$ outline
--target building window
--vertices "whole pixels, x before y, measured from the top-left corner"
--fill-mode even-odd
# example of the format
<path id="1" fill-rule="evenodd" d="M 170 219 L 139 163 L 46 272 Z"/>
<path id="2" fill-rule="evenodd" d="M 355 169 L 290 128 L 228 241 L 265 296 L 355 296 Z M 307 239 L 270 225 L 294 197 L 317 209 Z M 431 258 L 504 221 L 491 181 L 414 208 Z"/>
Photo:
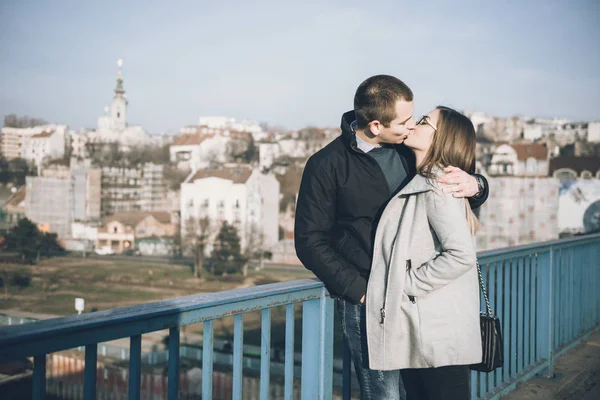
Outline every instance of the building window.
<path id="1" fill-rule="evenodd" d="M 207 208 L 209 207 L 209 199 L 204 199 L 202 205 L 202 207 Z"/>
<path id="2" fill-rule="evenodd" d="M 224 200 L 220 200 L 218 204 L 218 208 L 224 208 L 225 204 Z"/>
<path id="3" fill-rule="evenodd" d="M 581 174 L 581 178 L 586 179 L 592 179 L 593 177 L 592 173 L 590 171 L 584 170 Z"/>

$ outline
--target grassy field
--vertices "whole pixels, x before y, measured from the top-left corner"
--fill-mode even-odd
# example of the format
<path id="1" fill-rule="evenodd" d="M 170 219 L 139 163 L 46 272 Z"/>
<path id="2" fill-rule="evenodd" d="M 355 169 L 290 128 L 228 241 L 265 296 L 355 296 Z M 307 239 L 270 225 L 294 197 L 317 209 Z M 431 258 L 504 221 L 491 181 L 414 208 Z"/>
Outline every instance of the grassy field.
<path id="1" fill-rule="evenodd" d="M 142 262 L 135 259 L 127 260 L 115 260 L 110 257 L 91 259 L 86 259 L 71 257 L 60 257 L 40 261 L 39 265 L 28 266 L 8 264 L 0 264 L 0 269 L 11 272 L 18 271 L 27 271 L 32 278 L 30 285 L 24 288 L 8 286 L 8 300 L 4 295 L 0 301 L 0 310 L 13 309 L 36 313 L 67 315 L 74 313 L 74 297 L 85 297 L 87 311 L 100 310 L 174 298 L 201 293 L 221 291 L 263 283 L 282 281 L 304 278 L 314 276 L 303 268 L 292 271 L 276 272 L 251 272 L 248 277 L 235 276 L 220 278 L 208 278 L 200 280 L 193 277 L 189 266 Z"/>
<path id="2" fill-rule="evenodd" d="M 75 314 L 74 299 L 82 296 L 85 300 L 85 312 L 114 308 L 169 299 L 201 293 L 214 292 L 267 283 L 313 277 L 312 273 L 300 267 L 289 270 L 275 271 L 251 271 L 248 277 L 235 276 L 220 278 L 208 278 L 200 280 L 194 278 L 190 266 L 142 262 L 134 257 L 129 260 L 114 259 L 110 257 L 87 259 L 72 257 L 58 257 L 41 261 L 39 265 L 28 266 L 4 263 L 0 265 L 0 272 L 26 271 L 32 279 L 28 287 L 8 286 L 8 298 L 4 294 L 4 288 L 0 288 L 0 313 L 4 310 L 16 310 L 34 313 L 62 316 Z M 260 312 L 246 313 L 244 320 L 246 343 L 260 345 Z M 285 312 L 284 307 L 272 308 L 273 341 L 274 345 L 283 339 Z M 233 332 L 233 317 L 215 321 L 215 334 L 219 337 L 231 337 Z M 184 328 L 184 332 L 198 334 L 202 332 L 202 324 L 195 324 Z M 301 320 L 296 321 L 296 331 L 301 330 Z M 297 316 L 301 315 L 298 305 Z"/>

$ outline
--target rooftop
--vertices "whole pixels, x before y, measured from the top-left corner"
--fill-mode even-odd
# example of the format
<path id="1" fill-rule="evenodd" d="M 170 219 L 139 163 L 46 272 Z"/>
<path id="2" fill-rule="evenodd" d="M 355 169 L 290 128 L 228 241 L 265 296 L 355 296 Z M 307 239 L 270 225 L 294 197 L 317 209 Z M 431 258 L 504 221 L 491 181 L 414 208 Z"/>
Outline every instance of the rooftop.
<path id="1" fill-rule="evenodd" d="M 251 175 L 253 170 L 252 167 L 244 165 L 240 165 L 233 167 L 209 168 L 197 170 L 191 179 L 187 180 L 190 182 L 193 182 L 200 179 L 204 179 L 214 177 L 229 180 L 236 184 L 244 183 L 248 180 Z"/>

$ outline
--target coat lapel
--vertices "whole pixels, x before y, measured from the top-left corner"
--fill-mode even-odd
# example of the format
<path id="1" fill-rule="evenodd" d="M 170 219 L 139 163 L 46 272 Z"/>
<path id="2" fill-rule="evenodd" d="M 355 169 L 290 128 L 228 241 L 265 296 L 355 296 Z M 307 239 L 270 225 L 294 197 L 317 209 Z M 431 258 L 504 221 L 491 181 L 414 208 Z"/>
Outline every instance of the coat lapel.
<path id="1" fill-rule="evenodd" d="M 420 175 L 416 175 L 398 194 L 398 197 L 402 197 L 407 196 L 413 194 L 420 193 L 432 190 L 432 186 L 424 176 Z"/>

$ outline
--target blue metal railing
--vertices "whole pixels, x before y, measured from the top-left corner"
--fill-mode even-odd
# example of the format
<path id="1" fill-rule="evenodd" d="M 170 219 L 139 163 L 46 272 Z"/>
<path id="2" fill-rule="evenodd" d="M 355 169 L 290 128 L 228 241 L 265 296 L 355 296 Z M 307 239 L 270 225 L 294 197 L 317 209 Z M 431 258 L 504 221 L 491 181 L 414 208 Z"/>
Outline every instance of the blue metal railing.
<path id="1" fill-rule="evenodd" d="M 301 378 L 302 399 L 322 399 L 331 398 L 333 369 L 333 302 L 321 282 L 311 279 L 301 280 L 194 296 L 92 313 L 40 321 L 36 323 L 17 326 L 11 326 L 0 329 L 0 363 L 25 357 L 34 357 L 33 385 L 33 399 L 37 400 L 45 398 L 46 382 L 46 354 L 85 345 L 84 399 L 96 399 L 96 376 L 98 343 L 130 337 L 129 366 L 129 399 L 140 399 L 141 351 L 141 335 L 169 328 L 168 352 L 168 399 L 178 399 L 180 326 L 203 322 L 202 390 L 202 398 L 212 399 L 214 320 L 234 315 L 233 364 L 233 399 L 242 399 L 242 358 L 244 313 L 261 310 L 261 352 L 260 399 L 269 398 L 270 376 L 270 355 L 271 307 L 285 306 L 286 310 L 284 395 L 286 399 L 292 398 L 294 378 Z M 294 377 L 294 303 L 302 303 L 302 348 L 301 377 Z"/>
<path id="2" fill-rule="evenodd" d="M 501 320 L 504 339 L 504 366 L 489 374 L 472 372 L 472 398 L 497 399 L 514 389 L 519 382 L 525 381 L 537 374 L 543 373 L 547 376 L 552 376 L 554 359 L 570 349 L 600 326 L 600 235 L 596 234 L 529 245 L 483 252 L 478 255 L 492 308 Z"/>
<path id="3" fill-rule="evenodd" d="M 140 399 L 141 347 L 141 334 L 169 328 L 168 369 L 168 399 L 177 399 L 180 354 L 179 337 L 181 326 L 203 321 L 202 398 L 211 399 L 213 359 L 213 320 L 234 315 L 233 368 L 233 399 L 242 399 L 243 345 L 244 313 L 261 310 L 261 343 L 260 398 L 267 399 L 269 391 L 271 307 L 286 306 L 284 399 L 291 399 L 294 377 L 294 303 L 302 303 L 302 342 L 301 391 L 303 399 L 330 399 L 332 395 L 333 355 L 333 302 L 320 282 L 313 280 L 295 281 L 195 296 L 56 319 L 0 329 L 0 362 L 34 356 L 33 399 L 44 399 L 46 372 L 46 354 L 85 345 L 84 399 L 95 399 L 98 343 L 130 337 L 129 370 L 129 399 Z M 554 359 L 567 351 L 600 326 L 600 243 L 600 234 L 510 248 L 483 252 L 479 256 L 492 308 L 501 319 L 504 337 L 505 366 L 489 374 L 472 372 L 472 398 L 496 399 L 514 389 L 518 383 L 542 372 L 552 376 Z M 350 399 L 350 359 L 344 350 L 344 399 Z"/>

